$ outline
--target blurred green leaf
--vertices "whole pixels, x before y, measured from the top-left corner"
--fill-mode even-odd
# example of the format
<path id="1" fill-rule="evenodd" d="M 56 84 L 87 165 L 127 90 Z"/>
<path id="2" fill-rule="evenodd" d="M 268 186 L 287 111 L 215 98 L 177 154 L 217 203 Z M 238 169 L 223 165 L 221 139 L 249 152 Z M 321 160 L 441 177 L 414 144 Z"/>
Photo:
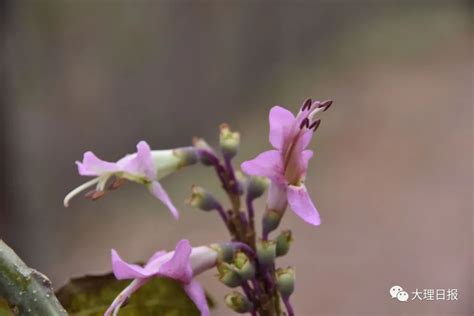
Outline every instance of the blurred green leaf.
<path id="1" fill-rule="evenodd" d="M 164 278 L 154 278 L 137 291 L 130 299 L 121 310 L 119 316 L 161 315 L 166 316 L 184 316 L 201 315 L 194 304 L 188 297 L 179 283 L 173 280 Z M 73 279 L 66 285 L 57 291 L 57 296 L 59 300 L 71 316 L 102 316 L 113 300 L 131 281 L 120 281 L 116 280 L 112 273 L 99 276 L 87 276 L 80 278 Z"/>

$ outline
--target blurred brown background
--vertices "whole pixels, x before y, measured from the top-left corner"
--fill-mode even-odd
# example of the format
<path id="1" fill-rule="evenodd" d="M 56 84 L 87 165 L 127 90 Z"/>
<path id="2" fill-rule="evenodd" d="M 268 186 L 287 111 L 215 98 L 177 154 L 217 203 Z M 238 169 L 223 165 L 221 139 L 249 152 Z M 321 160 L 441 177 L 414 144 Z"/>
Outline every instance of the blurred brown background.
<path id="1" fill-rule="evenodd" d="M 295 2 L 207 1 L 2 1 L 0 8 L 0 29 L 3 36 L 0 122 L 2 131 L 0 235 L 30 264 L 50 276 L 57 288 L 69 277 L 110 270 L 110 248 L 116 248 L 129 260 L 143 260 L 155 250 L 172 247 L 180 237 L 188 238 L 196 245 L 224 240 L 228 237 L 216 214 L 204 214 L 183 204 L 194 182 L 218 193 L 218 184 L 209 168 L 193 167 L 162 181 L 181 211 L 182 219 L 176 223 L 167 210 L 141 187 L 130 185 L 94 204 L 78 197 L 67 210 L 61 205 L 64 194 L 85 180 L 78 176 L 74 163 L 87 150 L 93 150 L 101 157 L 112 160 L 134 150 L 136 142 L 145 138 L 155 149 L 187 145 L 195 134 L 216 142 L 218 125 L 225 121 L 243 134 L 240 162 L 271 146 L 267 142 L 267 111 L 277 103 L 297 110 L 304 98 L 334 99 L 335 103 L 325 117 L 311 148 L 315 149 L 307 183 L 324 220 L 319 228 L 307 226 L 289 211 L 282 227 L 292 229 L 297 241 L 282 266 L 290 264 L 297 269 L 297 291 L 293 298 L 297 315 L 410 315 L 473 315 L 472 122 L 473 51 L 472 6 L 459 1 L 299 1 Z M 388 289 L 397 283 L 408 291 L 426 288 L 459 289 L 459 301 L 397 303 L 389 297 Z M 218 299 L 228 291 L 209 273 L 199 278 Z M 221 302 L 214 315 L 232 315 Z"/>

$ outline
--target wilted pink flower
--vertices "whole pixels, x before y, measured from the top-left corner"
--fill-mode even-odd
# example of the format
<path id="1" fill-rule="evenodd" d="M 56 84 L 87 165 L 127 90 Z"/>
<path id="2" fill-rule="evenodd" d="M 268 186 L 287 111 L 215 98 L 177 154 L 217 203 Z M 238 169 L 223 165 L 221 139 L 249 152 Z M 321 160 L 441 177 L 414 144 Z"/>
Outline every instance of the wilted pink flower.
<path id="1" fill-rule="evenodd" d="M 306 149 L 312 138 L 313 133 L 319 126 L 321 120 L 315 120 L 315 114 L 328 109 L 333 101 L 313 102 L 309 98 L 304 104 L 296 117 L 285 108 L 278 106 L 272 108 L 269 115 L 270 128 L 269 139 L 274 149 L 262 153 L 252 160 L 244 162 L 241 167 L 244 172 L 250 175 L 268 177 L 271 181 L 267 206 L 270 211 L 282 214 L 288 204 L 295 213 L 305 221 L 314 225 L 320 225 L 320 216 L 309 195 L 304 183 L 309 161 L 313 155 L 312 150 Z"/>
<path id="2" fill-rule="evenodd" d="M 64 199 L 64 205 L 67 206 L 70 199 L 82 191 L 96 185 L 96 190 L 92 192 L 99 197 L 105 193 L 105 187 L 110 178 L 114 176 L 120 180 L 128 180 L 143 184 L 149 189 L 152 194 L 165 204 L 177 219 L 179 216 L 178 212 L 166 192 L 157 180 L 157 167 L 149 145 L 144 141 L 137 143 L 137 152 L 126 156 L 116 162 L 109 162 L 101 160 L 93 153 L 89 151 L 85 153 L 82 162 L 77 161 L 79 175 L 96 177 L 92 180 L 87 182 L 70 192 Z M 156 151 L 157 155 L 161 152 L 171 153 L 167 155 L 172 158 L 173 152 L 170 150 L 166 151 Z"/>
<path id="3" fill-rule="evenodd" d="M 129 279 L 134 279 L 116 298 L 103 316 L 116 315 L 122 304 L 136 291 L 142 286 L 154 277 L 164 277 L 173 279 L 181 283 L 185 292 L 194 303 L 201 313 L 201 316 L 209 316 L 209 310 L 204 290 L 198 282 L 193 277 L 215 266 L 217 261 L 218 255 L 217 251 L 209 247 L 205 246 L 192 248 L 188 240 L 181 240 L 176 246 L 175 250 L 171 252 L 160 251 L 154 254 L 149 260 L 144 267 L 134 264 L 130 264 L 121 259 L 115 250 L 112 250 L 112 264 L 114 274 L 118 280 Z"/>

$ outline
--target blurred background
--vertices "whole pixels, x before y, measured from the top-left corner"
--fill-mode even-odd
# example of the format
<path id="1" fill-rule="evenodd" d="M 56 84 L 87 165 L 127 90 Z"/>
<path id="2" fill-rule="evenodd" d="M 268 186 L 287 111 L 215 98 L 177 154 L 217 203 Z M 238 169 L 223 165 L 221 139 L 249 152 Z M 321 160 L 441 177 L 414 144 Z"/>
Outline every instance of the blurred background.
<path id="1" fill-rule="evenodd" d="M 201 136 L 216 144 L 219 124 L 226 121 L 243 135 L 238 163 L 269 148 L 267 114 L 272 105 L 283 105 L 296 111 L 306 97 L 336 101 L 325 116 L 311 147 L 315 150 L 306 184 L 321 213 L 323 224 L 314 229 L 288 211 L 281 228 L 292 228 L 296 240 L 289 255 L 280 266 L 293 265 L 297 271 L 297 289 L 293 299 L 297 315 L 410 315 L 473 315 L 472 153 L 473 7 L 466 1 L 315 1 L 279 2 L 263 1 L 0 1 L 1 69 L 0 92 L 0 202 L 0 236 L 32 266 L 46 273 L 58 288 L 71 276 L 110 271 L 110 248 L 115 247 L 129 261 L 144 260 L 157 249 L 169 249 L 183 236 L 196 245 L 225 240 L 228 236 L 216 214 L 203 213 L 184 205 L 192 184 L 200 184 L 223 198 L 212 170 L 199 165 L 170 176 L 162 182 L 181 211 L 181 220 L 177 223 L 166 209 L 141 187 L 131 184 L 95 203 L 77 197 L 66 210 L 61 203 L 66 193 L 86 180 L 78 176 L 74 161 L 82 158 L 82 153 L 91 149 L 104 159 L 114 160 L 134 150 L 138 140 L 146 140 L 156 149 L 189 145 L 193 136 Z M 458 289 L 459 301 L 415 301 L 403 304 L 391 299 L 387 290 L 396 284 L 411 292 L 417 289 Z M 220 298 L 228 291 L 210 272 L 199 278 L 220 303 L 212 315 L 232 315 Z"/>

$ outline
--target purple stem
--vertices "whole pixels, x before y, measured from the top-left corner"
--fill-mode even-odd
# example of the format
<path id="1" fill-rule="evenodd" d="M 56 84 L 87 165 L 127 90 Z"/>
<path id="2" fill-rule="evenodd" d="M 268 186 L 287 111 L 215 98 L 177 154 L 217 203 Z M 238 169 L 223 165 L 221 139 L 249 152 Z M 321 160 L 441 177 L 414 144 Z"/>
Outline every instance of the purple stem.
<path id="1" fill-rule="evenodd" d="M 269 232 L 268 232 L 264 229 L 263 228 L 262 235 L 262 240 L 267 241 L 268 239 Z"/>
<path id="2" fill-rule="evenodd" d="M 243 226 L 248 227 L 248 223 L 247 219 L 245 215 L 246 214 L 242 212 L 238 212 L 240 213 L 241 222 L 245 225 Z"/>
<path id="3" fill-rule="evenodd" d="M 227 157 L 224 156 L 225 166 L 226 169 L 228 174 L 229 174 L 230 179 L 233 184 L 231 188 L 232 192 L 236 194 L 240 194 L 241 192 L 240 193 L 239 183 L 236 178 L 234 169 L 232 165 L 231 158 Z"/>
<path id="4" fill-rule="evenodd" d="M 286 299 L 283 299 L 284 304 L 288 313 L 288 316 L 294 316 L 294 311 L 292 306 L 289 300 L 289 298 L 284 298 Z"/>
<path id="5" fill-rule="evenodd" d="M 231 243 L 235 248 L 237 250 L 239 249 L 245 252 L 251 256 L 252 258 L 256 258 L 256 254 L 254 250 L 248 245 L 242 242 L 234 241 L 236 242 L 231 242 Z"/>
<path id="6" fill-rule="evenodd" d="M 274 287 L 275 287 L 271 273 L 269 270 L 265 270 L 267 271 L 264 271 L 264 277 L 266 281 L 268 287 L 270 291 L 273 291 Z"/>
<path id="7" fill-rule="evenodd" d="M 247 195 L 246 199 L 246 203 L 248 214 L 249 223 L 252 228 L 254 227 L 254 213 L 253 200 Z"/>
<path id="8" fill-rule="evenodd" d="M 210 161 L 214 167 L 219 178 L 221 183 L 226 190 L 228 189 L 226 183 L 224 175 L 226 172 L 225 168 L 223 167 L 219 161 L 219 159 L 214 153 L 207 150 L 202 149 L 200 150 L 199 151 L 199 155 L 204 156 Z"/>
<path id="9" fill-rule="evenodd" d="M 245 294 L 250 301 L 253 302 L 255 301 L 253 295 L 252 296 L 252 291 L 250 287 L 247 282 L 244 282 L 241 286 Z M 252 309 L 251 314 L 252 316 L 256 316 L 257 315 L 254 309 L 253 311 Z"/>
<path id="10" fill-rule="evenodd" d="M 260 285 L 255 277 L 254 276 L 251 280 L 253 286 L 255 290 L 256 296 L 257 294 L 257 300 L 261 295 Z"/>
<path id="11" fill-rule="evenodd" d="M 216 209 L 224 222 L 226 225 L 227 227 L 228 223 L 228 217 L 223 208 L 220 204 L 216 207 Z"/>

